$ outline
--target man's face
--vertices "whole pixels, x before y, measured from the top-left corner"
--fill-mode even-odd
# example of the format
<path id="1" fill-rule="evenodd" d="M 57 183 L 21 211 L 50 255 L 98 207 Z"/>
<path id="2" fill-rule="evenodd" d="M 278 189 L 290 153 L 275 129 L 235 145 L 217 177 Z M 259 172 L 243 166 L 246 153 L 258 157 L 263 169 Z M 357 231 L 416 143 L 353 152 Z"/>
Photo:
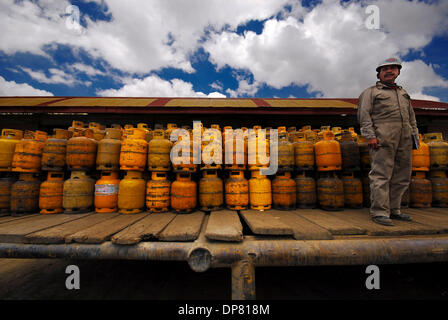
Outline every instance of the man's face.
<path id="1" fill-rule="evenodd" d="M 385 66 L 381 67 L 378 77 L 379 77 L 380 81 L 390 83 L 394 83 L 396 78 L 397 78 L 400 73 L 398 66 L 394 65 L 390 65 L 392 66 Z"/>

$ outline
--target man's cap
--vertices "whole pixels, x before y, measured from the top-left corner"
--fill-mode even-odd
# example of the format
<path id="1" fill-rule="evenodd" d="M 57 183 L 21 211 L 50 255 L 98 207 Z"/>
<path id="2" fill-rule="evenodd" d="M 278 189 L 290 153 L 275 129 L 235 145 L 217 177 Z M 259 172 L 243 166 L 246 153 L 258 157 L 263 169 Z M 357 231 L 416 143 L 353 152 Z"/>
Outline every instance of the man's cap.
<path id="1" fill-rule="evenodd" d="M 396 65 L 399 69 L 399 71 L 402 67 L 400 59 L 393 57 L 391 58 L 389 58 L 381 62 L 376 69 L 377 72 L 380 72 L 380 68 L 384 66 L 392 65 Z"/>

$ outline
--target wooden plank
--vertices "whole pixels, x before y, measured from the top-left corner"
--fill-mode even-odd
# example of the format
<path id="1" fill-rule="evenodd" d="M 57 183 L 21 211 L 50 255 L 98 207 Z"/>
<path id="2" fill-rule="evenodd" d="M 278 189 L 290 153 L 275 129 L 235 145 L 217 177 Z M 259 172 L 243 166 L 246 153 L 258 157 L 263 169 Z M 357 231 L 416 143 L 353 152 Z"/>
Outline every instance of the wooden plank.
<path id="1" fill-rule="evenodd" d="M 230 241 L 237 241 L 239 242 L 243 240 L 243 228 L 238 215 L 237 211 L 225 210 L 217 211 L 211 212 L 208 222 L 205 234 L 207 238 L 211 240 Z"/>
<path id="2" fill-rule="evenodd" d="M 151 214 L 112 236 L 111 241 L 116 244 L 129 245 L 139 243 L 137 242 L 148 240 L 153 238 L 157 238 L 164 228 L 175 218 L 176 214 L 169 212 L 165 213 L 155 213 Z"/>
<path id="3" fill-rule="evenodd" d="M 403 212 L 409 214 L 413 219 L 415 221 L 422 224 L 429 225 L 435 228 L 441 228 L 443 233 L 448 232 L 448 217 L 442 217 L 437 213 L 431 212 L 425 209 L 416 209 L 410 208 L 408 209 L 404 209 Z"/>
<path id="4" fill-rule="evenodd" d="M 204 212 L 196 211 L 188 214 L 177 214 L 176 216 L 160 234 L 159 236 L 159 240 L 164 241 L 192 241 L 196 240 L 199 235 L 203 221 L 204 217 Z"/>
<path id="5" fill-rule="evenodd" d="M 27 243 L 40 244 L 49 244 L 64 243 L 66 237 L 70 235 L 92 226 L 96 224 L 112 218 L 117 216 L 117 213 L 111 213 L 113 214 L 106 213 L 108 214 L 92 214 L 87 216 L 83 218 L 68 222 L 57 226 L 32 233 L 27 235 L 26 238 Z"/>
<path id="6" fill-rule="evenodd" d="M 18 220 L 26 218 L 35 217 L 41 215 L 39 214 L 29 214 L 31 215 L 14 216 L 9 215 L 7 216 L 0 217 L 0 224 L 3 223 Z"/>
<path id="7" fill-rule="evenodd" d="M 145 213 L 138 213 L 140 214 L 118 215 L 115 217 L 96 224 L 90 227 L 70 235 L 65 238 L 66 243 L 74 242 L 81 243 L 97 244 L 102 243 L 109 240 L 113 234 L 119 232 L 125 228 L 143 218 L 149 214 Z"/>
<path id="8" fill-rule="evenodd" d="M 301 209 L 299 210 L 295 210 L 294 213 L 324 228 L 330 231 L 334 235 L 357 235 L 366 234 L 366 229 L 353 223 L 337 217 L 326 211 L 318 209 Z"/>
<path id="9" fill-rule="evenodd" d="M 36 216 L 24 219 L 20 219 L 0 224 L 0 242 L 26 243 L 26 235 L 71 221 L 83 218 L 92 213 L 86 213 L 84 214 L 65 214 L 43 215 L 36 215 Z"/>
<path id="10" fill-rule="evenodd" d="M 434 214 L 440 217 L 441 218 L 448 219 L 448 208 L 438 208 L 432 207 L 430 208 L 425 208 L 419 209 L 415 208 L 415 209 L 420 210 L 425 212 Z"/>
<path id="11" fill-rule="evenodd" d="M 241 215 L 251 230 L 254 234 L 273 235 L 293 235 L 294 233 L 292 227 L 280 221 L 280 218 L 273 215 L 269 213 L 269 211 L 244 210 L 240 211 Z"/>
<path id="12" fill-rule="evenodd" d="M 326 229 L 296 214 L 292 211 L 269 210 L 268 213 L 275 217 L 279 218 L 282 223 L 291 227 L 293 231 L 293 237 L 298 240 L 326 240 L 333 239 L 332 234 Z"/>
<path id="13" fill-rule="evenodd" d="M 347 209 L 343 211 L 333 212 L 332 214 L 336 217 L 346 220 L 358 225 L 367 230 L 367 234 L 373 236 L 386 236 L 409 235 L 415 235 L 434 234 L 443 232 L 443 229 L 421 224 L 415 221 L 410 222 L 394 220 L 394 226 L 384 226 L 376 223 L 371 220 L 368 207 L 363 209 Z"/>

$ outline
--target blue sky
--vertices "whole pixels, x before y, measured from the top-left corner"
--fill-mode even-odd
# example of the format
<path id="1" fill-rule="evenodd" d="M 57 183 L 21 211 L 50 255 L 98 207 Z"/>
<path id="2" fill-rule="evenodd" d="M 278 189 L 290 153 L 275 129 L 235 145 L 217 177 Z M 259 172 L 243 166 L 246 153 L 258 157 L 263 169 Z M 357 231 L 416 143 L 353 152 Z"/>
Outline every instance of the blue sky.
<path id="1" fill-rule="evenodd" d="M 62 1 L 58 0 L 0 0 L 0 91 L 0 95 L 107 96 L 200 97 L 308 97 L 349 98 L 358 97 L 361 91 L 376 81 L 375 68 L 379 61 L 391 56 L 399 56 L 403 61 L 403 70 L 397 82 L 405 87 L 414 99 L 448 101 L 448 1 L 377 0 L 372 1 L 222 0 L 151 0 L 147 1 L 95 0 Z M 374 11 L 365 11 L 370 4 Z"/>

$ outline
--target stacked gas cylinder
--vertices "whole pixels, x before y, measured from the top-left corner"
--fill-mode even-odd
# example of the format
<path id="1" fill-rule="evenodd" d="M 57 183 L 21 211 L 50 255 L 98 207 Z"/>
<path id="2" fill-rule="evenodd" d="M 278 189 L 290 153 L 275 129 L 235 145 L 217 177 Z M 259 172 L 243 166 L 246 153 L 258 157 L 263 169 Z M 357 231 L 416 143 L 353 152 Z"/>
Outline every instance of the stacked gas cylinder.
<path id="1" fill-rule="evenodd" d="M 278 169 L 273 173 L 269 173 L 270 161 L 274 161 L 270 155 L 273 132 L 258 125 L 251 128 L 220 127 L 217 123 L 205 128 L 201 125 L 192 129 L 188 125 L 179 129 L 175 123 L 168 123 L 166 129 L 157 124 L 152 130 L 146 124 L 128 125 L 112 125 L 110 129 L 93 122 L 86 124 L 75 120 L 68 130 L 54 129 L 53 135 L 47 137 L 47 133 L 4 129 L 0 141 L 0 172 L 0 211 L 18 214 L 39 213 L 45 214 L 86 212 L 132 214 L 146 211 L 188 213 L 195 210 L 212 211 L 224 208 L 232 210 L 268 210 L 272 208 L 283 210 L 320 207 L 326 210 L 369 207 L 369 184 L 370 158 L 366 140 L 351 128 L 347 130 L 326 126 L 316 129 L 306 126 L 298 130 L 294 127 L 278 127 L 277 161 Z M 448 169 L 448 143 L 443 141 L 440 134 L 425 134 L 418 150 L 413 151 L 413 175 L 408 202 L 412 207 L 448 206 L 448 185 L 446 173 Z"/>

